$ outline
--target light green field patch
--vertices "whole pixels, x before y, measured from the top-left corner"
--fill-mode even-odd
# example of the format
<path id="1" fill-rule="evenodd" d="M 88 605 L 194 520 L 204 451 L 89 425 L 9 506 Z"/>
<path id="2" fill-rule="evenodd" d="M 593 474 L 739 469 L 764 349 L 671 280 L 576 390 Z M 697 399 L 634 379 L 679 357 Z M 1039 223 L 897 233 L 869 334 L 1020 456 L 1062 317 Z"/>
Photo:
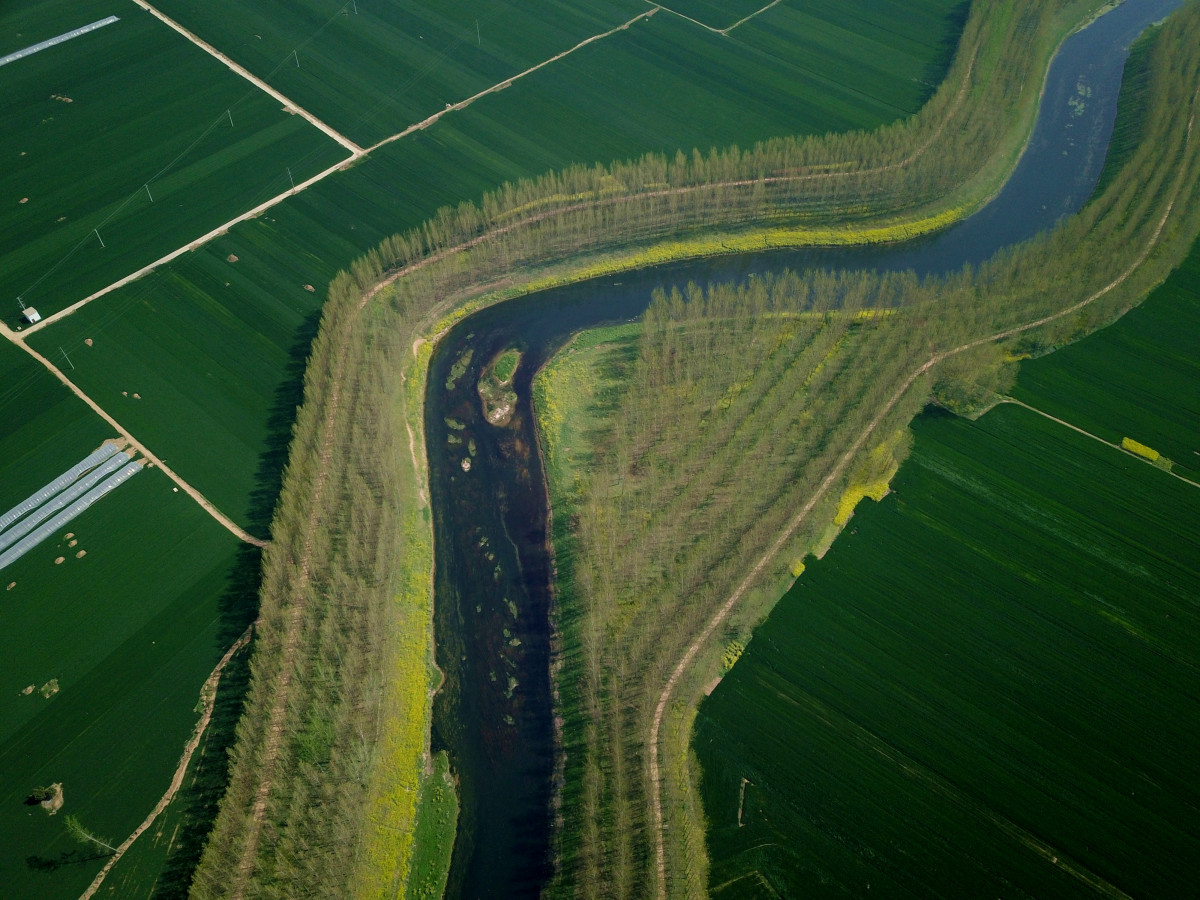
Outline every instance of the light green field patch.
<path id="1" fill-rule="evenodd" d="M 433 757 L 433 770 L 422 779 L 415 831 L 412 867 L 407 896 L 413 900 L 433 900 L 443 895 L 450 864 L 458 815 L 458 804 L 454 780 L 450 768 L 449 757 L 444 751 Z"/>

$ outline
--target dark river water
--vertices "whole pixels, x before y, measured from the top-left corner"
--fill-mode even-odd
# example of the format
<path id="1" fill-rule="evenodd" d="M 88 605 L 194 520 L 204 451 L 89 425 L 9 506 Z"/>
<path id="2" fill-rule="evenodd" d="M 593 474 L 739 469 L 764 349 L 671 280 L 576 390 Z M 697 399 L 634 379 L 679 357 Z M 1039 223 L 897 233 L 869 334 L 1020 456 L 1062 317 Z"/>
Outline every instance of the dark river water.
<path id="1" fill-rule="evenodd" d="M 1147 26 L 1180 5 L 1180 0 L 1128 0 L 1064 43 L 1051 66 L 1033 136 L 1010 181 L 984 209 L 941 234 L 903 245 L 826 251 L 781 251 L 713 258 L 637 271 L 548 291 L 486 309 L 462 321 L 440 343 L 432 360 L 426 400 L 426 430 L 436 545 L 435 626 L 438 662 L 448 679 L 434 707 L 434 747 L 449 750 L 461 790 L 461 814 L 447 898 L 535 898 L 551 875 L 552 803 L 555 746 L 550 671 L 552 656 L 552 562 L 545 539 L 547 506 L 529 396 L 532 376 L 577 330 L 641 315 L 655 288 L 741 279 L 757 274 L 817 267 L 943 272 L 984 261 L 1001 248 L 1030 237 L 1083 206 L 1099 177 L 1112 129 L 1123 66 L 1130 42 Z M 481 369 L 499 352 L 513 346 L 524 354 L 513 385 L 518 398 L 515 415 L 505 428 L 485 421 L 476 387 Z"/>

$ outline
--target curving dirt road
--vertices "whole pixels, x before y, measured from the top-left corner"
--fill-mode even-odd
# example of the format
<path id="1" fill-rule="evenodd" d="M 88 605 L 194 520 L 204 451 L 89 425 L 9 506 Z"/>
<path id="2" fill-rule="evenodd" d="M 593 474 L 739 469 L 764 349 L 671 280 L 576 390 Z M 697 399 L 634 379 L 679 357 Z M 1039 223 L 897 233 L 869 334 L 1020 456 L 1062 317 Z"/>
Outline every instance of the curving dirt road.
<path id="1" fill-rule="evenodd" d="M 172 801 L 181 786 L 189 764 L 211 720 L 218 686 L 224 669 L 236 652 L 248 644 L 254 627 L 250 626 L 227 651 L 202 686 L 200 693 L 200 701 L 203 705 L 203 713 L 184 749 L 168 789 L 147 817 L 126 840 L 122 842 L 78 900 L 91 900 L 110 871 L 137 838 L 147 830 Z"/>

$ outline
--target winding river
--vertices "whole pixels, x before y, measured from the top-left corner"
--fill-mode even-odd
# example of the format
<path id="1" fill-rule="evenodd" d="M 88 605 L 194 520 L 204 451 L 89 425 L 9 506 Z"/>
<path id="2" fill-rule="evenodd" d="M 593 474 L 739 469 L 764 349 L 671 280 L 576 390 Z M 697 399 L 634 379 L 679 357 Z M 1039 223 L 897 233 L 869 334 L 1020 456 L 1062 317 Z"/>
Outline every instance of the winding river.
<path id="1" fill-rule="evenodd" d="M 986 207 L 946 232 L 904 245 L 819 251 L 781 251 L 713 258 L 643 270 L 548 291 L 486 309 L 462 321 L 440 343 L 431 363 L 426 402 L 426 429 L 436 544 L 435 621 L 438 661 L 448 680 L 434 703 L 434 749 L 449 749 L 460 784 L 461 814 L 447 897 L 536 897 L 552 873 L 554 734 L 552 687 L 552 564 L 546 541 L 547 505 L 530 401 L 531 377 L 577 330 L 640 315 L 655 288 L 740 279 L 770 271 L 822 267 L 942 272 L 981 262 L 1000 249 L 1033 236 L 1084 205 L 1097 183 L 1112 131 L 1121 76 L 1130 43 L 1149 24 L 1165 17 L 1182 0 L 1128 0 L 1064 42 L 1050 68 L 1032 139 L 1008 183 Z M 512 420 L 502 428 L 485 421 L 476 387 L 481 371 L 498 353 L 511 346 L 523 354 L 512 384 L 518 398 Z"/>

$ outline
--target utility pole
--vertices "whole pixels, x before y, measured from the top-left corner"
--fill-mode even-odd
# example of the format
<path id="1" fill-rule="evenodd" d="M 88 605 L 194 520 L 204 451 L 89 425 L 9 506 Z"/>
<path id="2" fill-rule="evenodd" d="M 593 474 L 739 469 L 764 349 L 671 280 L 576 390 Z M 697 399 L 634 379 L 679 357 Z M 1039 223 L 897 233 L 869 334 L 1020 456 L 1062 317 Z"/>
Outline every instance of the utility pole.
<path id="1" fill-rule="evenodd" d="M 147 182 L 144 186 L 149 198 L 151 203 L 155 202 L 154 201 Z"/>
<path id="2" fill-rule="evenodd" d="M 480 20 L 476 19 L 477 41 L 477 46 L 481 47 L 481 41 L 479 21 Z"/>
<path id="3" fill-rule="evenodd" d="M 96 235 L 102 248 L 106 247 L 97 229 L 93 229 L 95 235 Z"/>
<path id="4" fill-rule="evenodd" d="M 355 15 L 358 15 L 358 12 L 356 4 L 356 0 L 352 0 L 352 3 L 354 10 Z"/>
<path id="5" fill-rule="evenodd" d="M 228 119 L 232 129 L 234 125 L 231 114 L 231 110 L 227 108 L 227 113 Z"/>
<path id="6" fill-rule="evenodd" d="M 64 358 L 71 367 L 72 370 L 76 370 L 73 364 L 70 360 L 64 349 L 59 345 L 60 352 Z"/>
<path id="7" fill-rule="evenodd" d="M 289 167 L 286 166 L 289 179 L 291 183 L 292 190 L 294 193 L 296 189 L 293 177 Z"/>
<path id="8" fill-rule="evenodd" d="M 294 48 L 293 53 L 293 55 L 296 67 L 299 68 L 298 55 L 297 51 Z"/>

